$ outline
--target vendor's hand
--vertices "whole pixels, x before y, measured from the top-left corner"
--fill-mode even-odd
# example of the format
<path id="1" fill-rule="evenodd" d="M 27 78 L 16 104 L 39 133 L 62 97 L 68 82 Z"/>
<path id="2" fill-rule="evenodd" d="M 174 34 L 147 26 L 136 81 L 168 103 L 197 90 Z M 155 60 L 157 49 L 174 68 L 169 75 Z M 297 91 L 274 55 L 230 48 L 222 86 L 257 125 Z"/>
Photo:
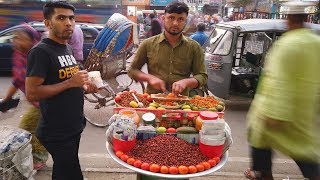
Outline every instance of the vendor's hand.
<path id="1" fill-rule="evenodd" d="M 148 83 L 150 86 L 157 90 L 161 90 L 161 91 L 165 92 L 169 91 L 166 89 L 165 83 L 164 81 L 154 76 L 150 78 L 149 77 Z"/>
<path id="2" fill-rule="evenodd" d="M 82 70 L 80 71 L 79 71 L 76 73 L 69 79 L 72 87 L 80 87 L 84 85 L 84 84 L 88 82 L 88 77 L 89 79 L 88 72 L 86 70 Z"/>
<path id="3" fill-rule="evenodd" d="M 172 84 L 172 93 L 176 95 L 177 95 L 181 94 L 186 87 L 187 87 L 187 82 L 186 82 L 187 80 L 186 79 L 182 79 L 182 80 L 177 81 Z"/>
<path id="4" fill-rule="evenodd" d="M 89 81 L 88 81 L 83 85 L 83 89 L 84 89 L 86 93 L 94 93 L 98 91 L 98 90 L 97 86 L 93 83 Z"/>

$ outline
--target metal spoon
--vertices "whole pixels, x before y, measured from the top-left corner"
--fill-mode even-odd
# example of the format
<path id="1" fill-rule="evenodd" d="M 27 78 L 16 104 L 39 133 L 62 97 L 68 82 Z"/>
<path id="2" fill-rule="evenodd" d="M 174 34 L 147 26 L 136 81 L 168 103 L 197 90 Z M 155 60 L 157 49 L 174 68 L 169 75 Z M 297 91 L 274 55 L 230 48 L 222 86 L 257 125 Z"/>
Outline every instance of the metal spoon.
<path id="1" fill-rule="evenodd" d="M 131 93 L 134 98 L 138 104 L 138 105 L 140 108 L 144 106 L 144 104 L 138 100 L 138 99 L 134 93 Z"/>

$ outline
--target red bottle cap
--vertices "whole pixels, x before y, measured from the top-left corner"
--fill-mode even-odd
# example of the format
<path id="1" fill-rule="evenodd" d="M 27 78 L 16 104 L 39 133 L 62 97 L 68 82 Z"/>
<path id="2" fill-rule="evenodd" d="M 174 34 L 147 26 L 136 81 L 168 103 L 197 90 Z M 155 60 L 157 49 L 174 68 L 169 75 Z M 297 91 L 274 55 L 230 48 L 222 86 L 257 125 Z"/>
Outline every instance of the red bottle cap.
<path id="1" fill-rule="evenodd" d="M 218 119 L 218 114 L 216 112 L 208 111 L 201 111 L 203 112 L 199 112 L 201 113 L 199 114 L 202 120 L 214 120 Z"/>
<path id="2" fill-rule="evenodd" d="M 190 113 L 187 115 L 187 119 L 189 120 L 193 120 L 196 116 L 198 114 Z"/>

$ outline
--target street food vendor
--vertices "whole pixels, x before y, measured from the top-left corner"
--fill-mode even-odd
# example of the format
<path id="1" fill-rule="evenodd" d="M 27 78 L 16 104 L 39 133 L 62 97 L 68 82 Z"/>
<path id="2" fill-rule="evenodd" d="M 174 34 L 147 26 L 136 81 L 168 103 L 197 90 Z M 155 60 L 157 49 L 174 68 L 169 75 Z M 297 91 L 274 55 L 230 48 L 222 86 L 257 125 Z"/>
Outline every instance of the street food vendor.
<path id="1" fill-rule="evenodd" d="M 204 53 L 200 45 L 195 41 L 183 35 L 182 32 L 185 26 L 189 10 L 188 6 L 182 2 L 173 2 L 165 7 L 165 15 L 163 16 L 164 28 L 164 32 L 160 34 L 147 39 L 142 42 L 132 63 L 129 72 L 130 77 L 138 81 L 147 81 L 148 85 L 146 91 L 147 93 L 151 94 L 170 91 L 175 94 L 179 94 L 188 95 L 189 88 L 195 88 L 203 86 L 207 81 L 208 78 L 204 62 Z M 147 63 L 148 73 L 141 72 L 141 67 Z"/>

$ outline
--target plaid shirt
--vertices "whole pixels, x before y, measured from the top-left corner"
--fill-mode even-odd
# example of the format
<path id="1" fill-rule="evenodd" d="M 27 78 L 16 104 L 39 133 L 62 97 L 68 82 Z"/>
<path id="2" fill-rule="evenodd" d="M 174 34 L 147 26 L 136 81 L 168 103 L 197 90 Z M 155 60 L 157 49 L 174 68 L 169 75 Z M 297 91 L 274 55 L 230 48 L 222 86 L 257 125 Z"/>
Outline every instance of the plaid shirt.
<path id="1" fill-rule="evenodd" d="M 27 54 L 25 54 L 17 50 L 14 50 L 13 57 L 13 62 L 12 60 L 13 65 L 12 72 L 13 79 L 12 83 L 16 88 L 21 90 L 24 94 L 25 92 L 25 86 L 26 70 L 27 58 Z"/>

